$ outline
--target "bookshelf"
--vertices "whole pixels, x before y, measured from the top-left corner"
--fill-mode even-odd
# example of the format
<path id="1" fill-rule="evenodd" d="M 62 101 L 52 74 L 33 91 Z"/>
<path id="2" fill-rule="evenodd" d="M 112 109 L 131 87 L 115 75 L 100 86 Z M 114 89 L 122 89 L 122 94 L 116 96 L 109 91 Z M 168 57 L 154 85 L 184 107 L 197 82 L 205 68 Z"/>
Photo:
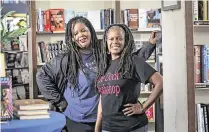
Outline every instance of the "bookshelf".
<path id="1" fill-rule="evenodd" d="M 28 31 L 24 34 L 19 36 L 1 49 L 1 54 L 2 52 L 5 56 L 5 68 L 6 76 L 9 77 L 9 75 L 12 79 L 12 84 L 13 92 L 12 96 L 13 100 L 20 99 L 30 98 L 31 94 L 30 90 L 32 89 L 31 78 L 32 77 L 28 74 L 31 73 L 29 59 L 30 59 L 29 54 L 29 49 L 30 45 L 28 40 L 29 36 Z M 3 20 L 3 24 L 7 25 L 8 26 L 7 30 L 11 32 L 12 31 L 21 28 L 20 25 L 18 28 L 17 26 L 21 20 L 23 25 L 22 26 L 28 28 L 29 28 L 29 9 L 30 7 L 28 6 L 30 2 L 29 1 L 25 1 L 7 2 L 1 1 L 1 5 L 3 8 L 1 12 L 2 15 L 5 14 L 10 11 L 15 11 L 13 15 L 9 17 L 8 17 Z"/>
<path id="2" fill-rule="evenodd" d="M 206 105 L 209 105 L 209 76 L 205 73 L 208 73 L 209 69 L 209 41 L 208 37 L 209 35 L 209 11 L 208 13 L 209 6 L 209 2 L 206 0 L 207 1 L 201 0 L 203 1 L 194 1 L 193 4 L 193 13 L 194 11 L 193 18 L 193 28 L 194 54 L 194 64 L 195 70 L 194 68 L 195 86 L 195 107 L 196 111 L 195 115 L 196 119 L 195 124 L 196 122 L 196 130 L 199 131 L 208 131 L 209 126 L 205 125 L 209 123 L 205 122 L 206 117 L 209 118 L 208 114 L 207 116 L 207 111 L 205 111 Z M 202 117 L 201 109 L 205 114 L 206 112 L 206 116 L 204 113 Z M 200 12 L 200 11 L 202 7 L 203 12 Z M 198 49 L 200 53 L 198 57 Z M 200 61 L 197 61 L 198 58 L 200 58 Z M 203 5 L 203 7 L 200 6 Z M 202 124 L 199 123 L 202 122 Z M 197 72 L 200 71 L 199 73 Z"/>
<path id="3" fill-rule="evenodd" d="M 209 32 L 209 17 L 208 20 L 203 20 L 199 19 L 197 20 L 195 19 L 196 17 L 194 13 L 193 17 L 194 23 L 193 28 L 194 30 L 193 35 L 194 45 L 197 45 L 206 44 L 208 48 L 209 46 L 209 38 L 208 40 Z M 195 83 L 195 103 L 204 103 L 208 104 L 209 102 L 209 87 L 208 83 L 204 83 L 200 82 L 202 83 Z M 196 2 L 193 2 L 193 6 L 194 7 L 193 9 L 195 13 L 195 6 Z M 204 23 L 206 25 L 200 25 Z M 200 15 L 199 13 L 198 15 Z"/>

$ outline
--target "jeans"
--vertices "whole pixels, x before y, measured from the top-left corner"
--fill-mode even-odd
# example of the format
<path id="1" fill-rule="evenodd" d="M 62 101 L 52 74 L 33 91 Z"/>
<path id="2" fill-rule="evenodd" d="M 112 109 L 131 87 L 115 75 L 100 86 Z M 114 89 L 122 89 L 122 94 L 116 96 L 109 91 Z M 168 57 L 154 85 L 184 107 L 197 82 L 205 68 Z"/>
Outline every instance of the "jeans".
<path id="1" fill-rule="evenodd" d="M 70 120 L 67 116 L 66 119 L 66 125 L 68 132 L 94 132 L 95 124 L 95 122 L 89 123 L 83 123 L 77 122 Z"/>
<path id="2" fill-rule="evenodd" d="M 145 126 L 144 126 L 135 130 L 129 132 L 148 132 L 148 125 L 147 125 Z M 102 130 L 102 132 L 110 132 L 112 131 L 108 131 Z"/>

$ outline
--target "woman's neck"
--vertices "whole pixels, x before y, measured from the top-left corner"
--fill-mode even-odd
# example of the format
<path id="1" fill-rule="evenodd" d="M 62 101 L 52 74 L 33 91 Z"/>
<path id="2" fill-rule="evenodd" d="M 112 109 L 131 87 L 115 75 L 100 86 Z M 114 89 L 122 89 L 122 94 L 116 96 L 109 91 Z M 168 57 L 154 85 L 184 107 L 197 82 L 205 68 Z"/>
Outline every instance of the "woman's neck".
<path id="1" fill-rule="evenodd" d="M 83 48 L 78 50 L 80 51 L 80 52 L 84 54 L 88 54 L 92 53 L 92 49 L 90 48 Z"/>
<path id="2" fill-rule="evenodd" d="M 111 59 L 114 60 L 118 59 L 120 56 L 121 55 L 117 55 L 111 54 Z"/>

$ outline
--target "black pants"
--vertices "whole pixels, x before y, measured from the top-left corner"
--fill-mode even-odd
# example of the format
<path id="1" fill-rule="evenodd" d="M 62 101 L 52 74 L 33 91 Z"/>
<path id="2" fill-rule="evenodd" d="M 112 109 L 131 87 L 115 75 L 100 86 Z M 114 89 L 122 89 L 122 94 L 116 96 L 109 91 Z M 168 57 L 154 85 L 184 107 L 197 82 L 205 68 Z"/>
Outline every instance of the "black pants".
<path id="1" fill-rule="evenodd" d="M 95 124 L 95 122 L 91 123 L 81 123 L 70 120 L 67 116 L 66 118 L 66 125 L 68 132 L 94 132 Z"/>

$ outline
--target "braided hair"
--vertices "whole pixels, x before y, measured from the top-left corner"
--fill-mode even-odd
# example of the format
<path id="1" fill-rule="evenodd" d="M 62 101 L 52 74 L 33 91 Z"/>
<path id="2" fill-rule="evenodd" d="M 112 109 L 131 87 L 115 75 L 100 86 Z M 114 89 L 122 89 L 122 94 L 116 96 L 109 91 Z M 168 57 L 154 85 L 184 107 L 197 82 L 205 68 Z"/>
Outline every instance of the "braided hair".
<path id="1" fill-rule="evenodd" d="M 105 31 L 103 38 L 103 40 L 101 52 L 101 58 L 99 67 L 97 76 L 95 82 L 96 80 L 95 84 L 97 84 L 97 80 L 102 76 L 105 75 L 106 72 L 110 64 L 111 59 L 111 55 L 108 54 L 107 40 L 107 36 L 110 29 L 114 28 L 118 28 L 122 32 L 124 40 L 125 46 L 124 44 L 124 48 L 121 54 L 119 63 L 117 68 L 116 71 L 117 72 L 121 75 L 122 78 L 131 78 L 133 73 L 133 69 L 131 56 L 135 49 L 134 39 L 132 34 L 130 30 L 126 25 L 122 24 L 112 24 L 114 25 L 110 25 Z"/>
<path id="2" fill-rule="evenodd" d="M 90 47 L 93 53 L 93 56 L 97 66 L 98 67 L 99 62 L 100 46 L 99 39 L 98 41 L 97 36 L 95 30 L 92 25 L 90 21 L 84 17 L 80 16 L 79 16 L 72 18 L 68 23 L 66 29 L 65 37 L 65 41 L 67 48 L 67 54 L 68 58 L 66 71 L 63 71 L 64 68 L 62 68 L 63 66 L 60 66 L 62 74 L 64 74 L 66 79 L 68 80 L 71 85 L 71 88 L 79 88 L 78 77 L 78 73 L 79 69 L 83 70 L 82 67 L 83 63 L 82 62 L 81 56 L 79 53 L 79 49 L 80 47 L 72 39 L 74 36 L 72 32 L 74 28 L 74 27 L 77 23 L 81 23 L 88 27 L 89 31 L 91 34 L 91 36 Z M 61 60 L 61 65 L 62 65 L 62 61 Z M 85 71 L 84 74 L 86 74 Z M 86 76 L 88 76 L 87 74 Z"/>

